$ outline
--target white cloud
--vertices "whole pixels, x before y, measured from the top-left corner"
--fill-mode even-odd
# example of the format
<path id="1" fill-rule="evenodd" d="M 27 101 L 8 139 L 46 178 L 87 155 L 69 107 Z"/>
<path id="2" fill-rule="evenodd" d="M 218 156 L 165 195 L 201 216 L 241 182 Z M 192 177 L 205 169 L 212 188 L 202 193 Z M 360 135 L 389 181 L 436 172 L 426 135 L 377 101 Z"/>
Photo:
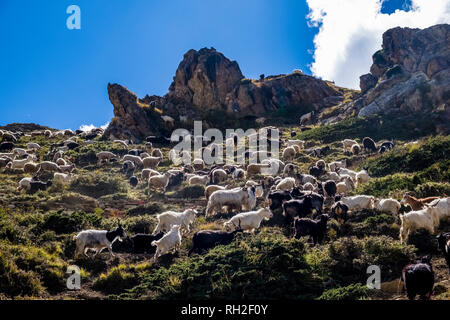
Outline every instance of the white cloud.
<path id="1" fill-rule="evenodd" d="M 397 10 L 390 15 L 381 13 L 381 7 L 383 0 L 306 0 L 310 10 L 308 17 L 310 25 L 319 26 L 319 31 L 314 40 L 315 47 L 314 58 L 311 68 L 314 75 L 328 80 L 334 80 L 337 85 L 352 88 L 359 89 L 359 76 L 368 72 L 372 63 L 371 55 L 381 48 L 382 40 L 382 34 L 388 29 L 395 27 L 425 28 L 440 23 L 450 23 L 450 0 L 412 0 L 412 9 L 408 12 Z"/>
<path id="2" fill-rule="evenodd" d="M 80 126 L 80 130 L 87 132 L 92 130 L 93 129 L 98 127 L 93 125 L 94 124 L 87 125 L 85 124 Z M 107 123 L 101 126 L 100 127 L 100 128 L 105 129 L 109 126 L 110 122 L 107 122 Z"/>

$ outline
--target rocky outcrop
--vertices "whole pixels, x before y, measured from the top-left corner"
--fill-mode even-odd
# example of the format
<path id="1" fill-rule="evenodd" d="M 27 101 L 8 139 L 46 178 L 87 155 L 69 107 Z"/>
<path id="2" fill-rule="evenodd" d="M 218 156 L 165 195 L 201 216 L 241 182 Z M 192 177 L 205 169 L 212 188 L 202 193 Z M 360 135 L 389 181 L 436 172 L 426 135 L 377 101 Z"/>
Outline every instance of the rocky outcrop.
<path id="1" fill-rule="evenodd" d="M 239 83 L 243 76 L 237 62 L 228 60 L 222 53 L 218 52 L 213 48 L 210 49 L 204 48 L 198 51 L 194 50 L 189 50 L 185 55 L 177 70 L 173 81 L 169 88 L 169 92 L 167 98 L 177 103 L 183 103 L 205 109 L 223 108 L 228 93 L 232 91 Z"/>
<path id="2" fill-rule="evenodd" d="M 138 99 L 135 94 L 118 84 L 108 85 L 109 98 L 114 107 L 114 117 L 105 133 L 107 137 L 130 139 L 141 139 L 149 134 L 169 134 L 167 124 L 161 121 L 161 115 L 167 115 L 175 119 L 175 126 L 182 126 L 183 121 L 201 118 L 202 112 L 210 110 L 218 110 L 231 113 L 237 118 L 250 116 L 254 117 L 263 116 L 280 108 L 300 108 L 300 113 L 307 113 L 312 109 L 319 110 L 337 104 L 343 100 L 342 90 L 331 83 L 309 76 L 297 71 L 291 74 L 266 77 L 262 76 L 259 80 L 245 79 L 237 63 L 228 59 L 221 53 L 212 48 L 204 48 L 198 51 L 189 49 L 178 67 L 175 76 L 167 94 L 163 97 L 155 96 L 147 96 L 142 99 Z"/>
<path id="3" fill-rule="evenodd" d="M 108 90 L 109 98 L 114 107 L 114 117 L 105 132 L 105 136 L 109 137 L 112 139 L 124 139 L 139 140 L 144 138 L 149 135 L 159 133 L 160 129 L 163 125 L 162 120 L 155 113 L 155 117 L 151 117 L 152 112 L 154 114 L 153 107 L 138 100 L 137 96 L 126 88 L 117 84 L 108 84 Z"/>
<path id="4" fill-rule="evenodd" d="M 329 105 L 331 100 L 323 101 L 332 97 L 339 100 L 342 94 L 333 86 L 322 80 L 297 72 L 287 75 L 282 75 L 267 77 L 262 76 L 259 80 L 245 79 L 237 63 L 228 59 L 224 55 L 213 48 L 209 49 L 204 48 L 198 51 L 191 50 L 186 53 L 176 72 L 173 82 L 166 97 L 168 104 L 188 106 L 189 108 L 202 109 L 221 109 L 239 116 L 261 116 L 268 112 L 284 107 L 312 107 L 319 109 Z"/>
<path id="5" fill-rule="evenodd" d="M 394 111 L 401 111 L 405 113 L 432 111 L 443 111 L 444 118 L 449 116 L 450 83 L 450 25 L 442 24 L 423 29 L 398 28 L 390 29 L 383 34 L 383 42 L 382 49 L 373 55 L 373 63 L 368 74 L 361 76 L 360 81 L 362 96 L 349 105 L 357 108 L 359 116 L 368 116 L 373 114 L 388 113 Z"/>

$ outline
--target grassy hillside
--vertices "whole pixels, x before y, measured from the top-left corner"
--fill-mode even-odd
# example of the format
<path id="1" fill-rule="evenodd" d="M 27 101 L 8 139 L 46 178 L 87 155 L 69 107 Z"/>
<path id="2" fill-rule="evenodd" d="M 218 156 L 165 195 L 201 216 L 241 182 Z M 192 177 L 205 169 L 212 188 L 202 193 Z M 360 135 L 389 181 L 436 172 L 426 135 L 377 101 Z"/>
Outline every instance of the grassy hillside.
<path id="1" fill-rule="evenodd" d="M 185 184 L 166 193 L 149 191 L 143 182 L 133 189 L 129 184 L 127 176 L 121 172 L 121 162 L 98 165 L 95 155 L 98 151 L 107 150 L 122 155 L 127 151 L 119 144 L 97 139 L 91 144 L 86 144 L 66 154 L 76 165 L 76 178 L 68 185 L 55 184 L 50 188 L 32 195 L 16 192 L 18 182 L 26 175 L 18 170 L 0 169 L 0 258 L 0 298 L 109 299 L 298 299 L 396 299 L 405 297 L 399 294 L 365 288 L 367 267 L 374 264 L 381 266 L 383 282 L 399 279 L 401 268 L 421 255 L 432 253 L 437 286 L 432 299 L 448 299 L 450 292 L 447 267 L 436 248 L 434 236 L 422 231 L 413 233 L 406 245 L 400 244 L 398 236 L 400 225 L 398 216 L 367 210 L 352 213 L 347 223 L 341 224 L 333 219 L 329 222 L 325 242 L 314 247 L 304 238 L 297 240 L 293 239 L 292 229 L 280 223 L 279 212 L 272 220 L 263 222 L 261 229 L 254 234 L 242 233 L 230 245 L 217 247 L 202 255 L 187 256 L 194 232 L 206 229 L 221 229 L 224 221 L 230 217 L 225 214 L 206 219 L 203 214 L 206 206 L 203 187 L 189 187 Z M 372 179 L 355 190 L 353 194 L 366 194 L 401 199 L 404 191 L 414 191 L 420 196 L 441 196 L 450 194 L 450 136 L 432 135 L 434 131 L 430 123 L 424 122 L 418 131 L 386 119 L 349 119 L 337 124 L 318 127 L 299 134 L 297 138 L 305 139 L 307 148 L 328 145 L 331 150 L 324 158 L 327 162 L 345 158 L 354 170 L 367 167 Z M 180 251 L 162 256 L 155 264 L 147 254 L 132 255 L 116 247 L 116 257 L 111 259 L 106 251 L 95 259 L 89 258 L 73 259 L 75 244 L 72 238 L 79 231 L 87 228 L 108 229 L 115 227 L 119 217 L 128 235 L 141 232 L 151 233 L 156 225 L 156 214 L 168 210 L 182 210 L 188 207 L 195 207 L 201 214 L 194 223 L 189 234 L 184 235 Z M 378 141 L 393 138 L 397 141 L 395 149 L 382 155 L 353 155 L 343 152 L 340 140 L 347 138 L 360 140 L 365 136 L 370 136 Z M 38 142 L 43 147 L 40 152 L 41 159 L 51 160 L 51 145 L 62 142 L 65 138 L 21 137 L 17 147 L 25 146 L 28 141 Z M 82 269 L 82 291 L 71 291 L 65 288 L 66 268 L 73 263 Z M 294 162 L 305 172 L 318 158 L 302 153 L 296 155 Z M 165 158 L 157 169 L 162 172 L 173 166 L 167 159 L 168 147 L 163 147 Z M 298 127 L 281 127 L 283 138 L 290 137 L 290 130 L 300 131 Z M 223 185 L 243 185 L 245 181 L 228 179 Z M 450 224 L 442 222 L 439 231 L 450 231 Z M 131 148 L 145 148 L 142 144 Z M 258 200 L 258 208 L 264 204 Z"/>

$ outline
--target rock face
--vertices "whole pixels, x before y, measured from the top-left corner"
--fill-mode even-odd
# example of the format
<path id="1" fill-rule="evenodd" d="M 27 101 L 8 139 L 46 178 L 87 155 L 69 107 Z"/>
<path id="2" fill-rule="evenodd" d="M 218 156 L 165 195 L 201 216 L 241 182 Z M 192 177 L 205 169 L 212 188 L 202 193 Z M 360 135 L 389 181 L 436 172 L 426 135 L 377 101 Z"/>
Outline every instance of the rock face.
<path id="1" fill-rule="evenodd" d="M 130 140 L 142 139 L 151 134 L 159 132 L 158 127 L 161 127 L 162 123 L 161 118 L 155 117 L 152 122 L 145 108 L 150 108 L 150 106 L 142 103 L 138 100 L 136 95 L 123 86 L 116 84 L 108 84 L 108 90 L 109 98 L 114 107 L 114 117 L 105 132 L 106 136 L 112 139 L 132 139 Z"/>
<path id="2" fill-rule="evenodd" d="M 239 83 L 243 76 L 237 62 L 228 60 L 222 53 L 217 52 L 214 48 L 210 49 L 204 48 L 198 51 L 194 50 L 189 50 L 185 55 L 176 72 L 173 82 L 169 88 L 169 92 L 167 98 L 172 101 L 189 105 L 193 105 L 200 108 L 207 109 L 221 108 L 225 105 L 226 97 Z"/>
<path id="3" fill-rule="evenodd" d="M 360 84 L 362 95 L 357 101 L 352 102 L 354 106 L 358 105 L 358 116 L 365 116 L 382 113 L 388 113 L 392 111 L 401 111 L 405 113 L 431 111 L 443 111 L 444 117 L 449 117 L 450 79 L 450 24 L 434 25 L 426 29 L 395 28 L 387 31 L 383 35 L 383 42 L 382 49 L 373 55 L 373 64 L 370 69 L 370 73 L 362 76 Z"/>
<path id="4" fill-rule="evenodd" d="M 167 94 L 163 97 L 155 96 L 147 96 L 140 100 L 134 94 L 118 84 L 108 85 L 109 98 L 114 107 L 114 117 L 105 133 L 107 137 L 130 139 L 140 139 L 151 134 L 169 134 L 167 126 L 161 120 L 161 115 L 167 115 L 175 119 L 174 126 L 180 126 L 183 121 L 201 118 L 202 111 L 211 110 L 218 110 L 231 113 L 238 117 L 257 117 L 284 107 L 295 108 L 300 108 L 301 113 L 307 113 L 312 109 L 319 110 L 337 104 L 343 100 L 343 94 L 340 89 L 328 82 L 297 72 L 287 75 L 282 75 L 267 77 L 262 77 L 258 80 L 245 79 L 237 63 L 228 59 L 221 53 L 212 48 L 204 48 L 198 51 L 189 49 L 178 67 L 175 76 Z M 160 111 L 159 116 L 155 111 Z"/>

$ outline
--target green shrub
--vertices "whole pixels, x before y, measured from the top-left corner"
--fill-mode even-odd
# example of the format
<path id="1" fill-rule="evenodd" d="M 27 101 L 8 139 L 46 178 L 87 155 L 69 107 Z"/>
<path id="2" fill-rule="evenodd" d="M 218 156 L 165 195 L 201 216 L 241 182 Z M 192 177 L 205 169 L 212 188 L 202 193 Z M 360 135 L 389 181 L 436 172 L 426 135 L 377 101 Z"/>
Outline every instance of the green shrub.
<path id="1" fill-rule="evenodd" d="M 24 292 L 19 294 L 31 294 L 39 292 L 45 289 L 53 293 L 63 290 L 65 286 L 64 277 L 67 266 L 66 262 L 59 258 L 60 249 L 53 253 L 43 249 L 30 246 L 16 245 L 12 245 L 4 242 L 0 242 L 0 252 L 3 253 L 3 257 L 0 268 L 0 278 L 3 270 L 4 277 L 11 276 L 18 281 L 20 280 L 24 283 L 17 283 L 19 290 Z M 5 291 L 15 291 L 11 288 Z"/>
<path id="2" fill-rule="evenodd" d="M 81 194 L 97 198 L 103 196 L 122 192 L 126 192 L 126 187 L 121 179 L 117 175 L 113 175 L 104 173 L 95 173 L 95 172 L 77 176 L 70 184 L 70 190 L 77 192 Z"/>
<path id="3" fill-rule="evenodd" d="M 349 118 L 336 123 L 313 128 L 312 130 L 305 131 L 296 136 L 303 140 L 316 140 L 325 143 L 329 143 L 342 140 L 348 138 L 357 138 L 361 139 L 368 135 L 376 141 L 384 139 L 391 139 L 408 140 L 431 134 L 435 132 L 435 118 L 431 116 L 427 117 L 421 117 L 416 114 L 407 116 L 403 114 L 391 114 L 384 116 L 379 115 L 362 118 L 361 117 Z M 398 121 L 400 116 L 403 121 Z"/>
<path id="4" fill-rule="evenodd" d="M 179 198 L 192 199 L 204 197 L 205 191 L 205 187 L 202 185 L 193 185 L 189 186 L 186 186 L 174 193 L 173 197 Z"/>
<path id="5" fill-rule="evenodd" d="M 368 287 L 359 283 L 355 283 L 348 286 L 335 288 L 327 290 L 317 299 L 322 300 L 355 300 L 368 297 L 371 290 L 367 288 Z"/>
<path id="6" fill-rule="evenodd" d="M 0 292 L 7 295 L 11 297 L 19 296 L 34 295 L 38 294 L 44 290 L 38 278 L 35 277 L 33 272 L 29 271 L 25 271 L 18 268 L 15 263 L 7 258 L 4 253 L 0 252 Z"/>
<path id="7" fill-rule="evenodd" d="M 146 215 L 152 215 L 158 213 L 162 211 L 162 209 L 161 205 L 155 202 L 151 202 L 153 203 L 149 203 L 137 206 L 127 210 L 127 216 Z"/>
<path id="8" fill-rule="evenodd" d="M 414 190 L 417 194 L 418 197 L 424 197 L 450 195 L 450 183 L 428 182 L 423 184 L 422 184 L 415 187 Z"/>
<path id="9" fill-rule="evenodd" d="M 83 213 L 79 212 L 74 212 L 70 213 L 61 211 L 59 212 L 51 212 L 44 215 L 44 221 L 40 227 L 44 230 L 51 230 L 58 234 L 70 233 L 81 230 L 86 227 L 94 227 L 100 225 L 101 217 L 94 214 Z"/>
<path id="10" fill-rule="evenodd" d="M 403 245 L 398 241 L 386 236 L 377 236 L 363 239 L 358 239 L 355 237 L 347 237 L 339 238 L 317 250 L 310 252 L 307 259 L 309 262 L 313 261 L 312 266 L 314 271 L 332 278 L 339 284 L 345 286 L 350 283 L 361 282 L 365 282 L 367 277 L 366 271 L 368 266 L 372 265 L 376 265 L 380 266 L 383 281 L 391 280 L 399 275 L 403 266 L 413 260 L 415 249 L 413 246 L 409 246 Z"/>
<path id="11" fill-rule="evenodd" d="M 435 167 L 425 171 L 422 176 L 429 179 L 431 176 L 440 177 L 443 175 L 450 177 L 449 168 L 450 160 L 448 160 L 448 154 L 450 154 L 450 136 L 436 136 L 427 140 L 422 144 L 415 144 L 403 147 L 397 147 L 390 151 L 378 157 L 369 159 L 360 167 L 368 167 L 369 174 L 375 177 L 379 177 L 400 172 L 414 172 L 423 170 L 442 160 L 443 163 Z"/>
<path id="12" fill-rule="evenodd" d="M 242 238 L 227 246 L 217 246 L 202 256 L 195 255 L 187 259 L 180 260 L 166 268 L 152 265 L 143 278 L 140 284 L 131 290 L 129 294 L 119 296 L 131 298 L 146 295 L 158 299 L 257 299 L 261 298 L 270 299 L 310 299 L 320 295 L 322 288 L 320 279 L 312 273 L 303 256 L 305 252 L 305 246 L 304 242 L 292 239 L 287 239 L 279 235 L 270 234 L 263 231 L 255 236 Z"/>
<path id="13" fill-rule="evenodd" d="M 102 273 L 98 279 L 94 282 L 93 287 L 96 290 L 98 290 L 108 294 L 120 293 L 127 289 L 131 288 L 137 284 L 137 279 L 136 274 L 128 271 L 126 265 L 120 265 L 113 268 L 105 274 L 106 273 Z"/>

